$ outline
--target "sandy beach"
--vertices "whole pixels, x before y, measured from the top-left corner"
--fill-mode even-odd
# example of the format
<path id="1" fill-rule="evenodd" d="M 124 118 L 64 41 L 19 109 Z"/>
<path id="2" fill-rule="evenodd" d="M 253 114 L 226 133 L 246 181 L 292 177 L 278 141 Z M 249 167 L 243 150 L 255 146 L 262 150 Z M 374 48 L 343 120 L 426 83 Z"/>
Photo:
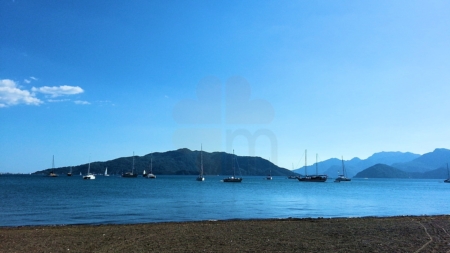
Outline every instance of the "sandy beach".
<path id="1" fill-rule="evenodd" d="M 0 228 L 0 252 L 450 252 L 450 216 L 403 216 L 405 217 L 367 218 L 300 219 L 264 220 L 246 220 L 158 223 L 123 225 L 85 225 L 6 227 Z"/>

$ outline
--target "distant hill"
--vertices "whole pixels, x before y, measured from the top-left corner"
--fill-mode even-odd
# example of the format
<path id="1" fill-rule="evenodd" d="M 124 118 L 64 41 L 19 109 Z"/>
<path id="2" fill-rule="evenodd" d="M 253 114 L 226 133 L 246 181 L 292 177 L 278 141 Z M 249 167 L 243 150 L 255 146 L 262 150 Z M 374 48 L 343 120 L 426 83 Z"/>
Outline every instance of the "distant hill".
<path id="1" fill-rule="evenodd" d="M 412 176 L 408 173 L 403 171 L 385 164 L 376 164 L 358 173 L 353 177 L 358 178 L 409 178 Z"/>
<path id="2" fill-rule="evenodd" d="M 214 152 L 210 153 L 203 151 L 203 161 L 204 173 L 207 175 L 232 175 L 232 157 L 236 158 L 239 168 L 236 165 L 236 174 L 241 175 L 248 175 L 263 176 L 268 175 L 270 170 L 273 176 L 284 176 L 293 175 L 292 171 L 279 167 L 268 161 L 260 157 L 238 156 L 222 152 Z M 197 175 L 200 170 L 201 156 L 199 151 L 193 151 L 185 148 L 172 151 L 151 153 L 143 156 L 134 156 L 135 172 L 141 176 L 144 170 L 149 171 L 150 167 L 151 159 L 153 160 L 152 166 L 154 174 L 165 175 Z M 95 162 L 91 163 L 91 173 L 98 174 L 103 174 L 107 166 L 108 173 L 119 175 L 132 170 L 133 158 L 134 157 L 130 156 L 102 162 Z M 72 171 L 74 175 L 83 174 L 87 174 L 88 164 L 74 165 Z M 70 171 L 70 167 L 60 167 L 55 169 L 56 174 L 65 174 Z M 45 175 L 49 173 L 52 168 L 48 168 L 32 174 L 41 174 Z"/>
<path id="3" fill-rule="evenodd" d="M 428 171 L 422 174 L 421 177 L 421 178 L 430 179 L 445 179 L 449 178 L 449 176 L 448 171 L 446 165 L 445 167 L 441 167 L 434 170 Z"/>

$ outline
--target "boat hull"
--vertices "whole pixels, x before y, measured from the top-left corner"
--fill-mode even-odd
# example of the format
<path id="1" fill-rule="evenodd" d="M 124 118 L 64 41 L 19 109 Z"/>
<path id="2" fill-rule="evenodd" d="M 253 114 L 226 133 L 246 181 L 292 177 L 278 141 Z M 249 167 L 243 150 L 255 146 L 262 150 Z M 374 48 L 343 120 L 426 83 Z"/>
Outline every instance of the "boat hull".
<path id="1" fill-rule="evenodd" d="M 351 181 L 351 179 L 344 177 L 339 177 L 337 178 L 336 178 L 334 182 L 346 182 Z"/>
<path id="2" fill-rule="evenodd" d="M 309 175 L 311 176 L 298 177 L 297 179 L 301 182 L 326 182 L 327 178 L 327 176 L 325 175 Z"/>
<path id="3" fill-rule="evenodd" d="M 122 177 L 129 178 L 136 178 L 137 176 L 137 174 L 133 174 L 133 173 L 128 172 L 124 174 L 123 173 Z"/>
<path id="4" fill-rule="evenodd" d="M 145 178 L 150 179 L 156 179 L 156 176 L 153 174 L 147 174 L 145 177 Z"/>
<path id="5" fill-rule="evenodd" d="M 91 180 L 95 179 L 95 176 L 91 174 L 89 175 L 83 176 L 83 179 L 86 180 Z"/>
<path id="6" fill-rule="evenodd" d="M 233 182 L 237 183 L 242 181 L 242 178 L 226 178 L 222 180 L 224 181 L 222 182 Z"/>
<path id="7" fill-rule="evenodd" d="M 196 178 L 196 181 L 203 181 L 206 179 L 204 177 L 200 176 Z"/>

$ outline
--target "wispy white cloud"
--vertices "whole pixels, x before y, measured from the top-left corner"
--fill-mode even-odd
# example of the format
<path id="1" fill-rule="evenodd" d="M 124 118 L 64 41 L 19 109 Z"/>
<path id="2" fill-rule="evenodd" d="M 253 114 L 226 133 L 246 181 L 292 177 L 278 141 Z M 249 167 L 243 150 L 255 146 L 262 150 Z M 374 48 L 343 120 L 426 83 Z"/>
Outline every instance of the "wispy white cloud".
<path id="1" fill-rule="evenodd" d="M 87 105 L 92 104 L 86 101 L 79 100 L 75 100 L 74 103 L 80 105 Z"/>
<path id="2" fill-rule="evenodd" d="M 24 79 L 24 82 L 28 84 L 32 82 L 32 81 L 36 81 L 39 79 L 33 76 L 30 77 L 28 79 Z"/>
<path id="3" fill-rule="evenodd" d="M 71 100 L 69 99 L 48 99 L 47 102 L 53 102 L 51 103 L 58 102 L 66 102 Z"/>
<path id="4" fill-rule="evenodd" d="M 33 92 L 37 92 L 50 95 L 52 97 L 56 97 L 68 95 L 73 95 L 81 93 L 85 92 L 84 91 L 81 87 L 77 86 L 73 86 L 63 85 L 61 86 L 55 86 L 51 87 L 47 86 L 39 87 L 40 88 L 33 87 L 32 90 Z"/>
<path id="5" fill-rule="evenodd" d="M 26 90 L 22 90 L 15 81 L 8 79 L 2 79 L 0 82 L 0 108 L 2 108 L 20 104 L 34 105 L 38 105 L 44 102 L 37 98 L 36 98 L 34 94 Z"/>

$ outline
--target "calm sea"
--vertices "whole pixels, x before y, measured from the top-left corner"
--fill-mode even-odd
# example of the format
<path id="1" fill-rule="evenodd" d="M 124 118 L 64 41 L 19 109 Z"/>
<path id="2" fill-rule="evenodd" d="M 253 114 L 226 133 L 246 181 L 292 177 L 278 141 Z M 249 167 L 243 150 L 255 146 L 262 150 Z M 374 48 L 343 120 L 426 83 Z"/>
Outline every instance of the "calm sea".
<path id="1" fill-rule="evenodd" d="M 56 178 L 26 175 L 0 175 L 0 226 L 87 224 L 108 224 L 211 220 L 275 218 L 390 216 L 403 215 L 427 215 L 450 214 L 450 184 L 443 183 L 443 180 L 378 179 L 354 179 L 350 182 L 334 183 L 331 178 L 325 183 L 307 183 L 281 177 L 274 177 L 272 181 L 265 180 L 264 177 L 244 177 L 242 183 L 221 183 L 222 176 L 207 176 L 204 182 L 195 182 L 195 176 L 160 176 L 156 179 L 110 177 L 99 176 L 93 181 L 82 180 L 81 176 L 60 176 Z"/>

